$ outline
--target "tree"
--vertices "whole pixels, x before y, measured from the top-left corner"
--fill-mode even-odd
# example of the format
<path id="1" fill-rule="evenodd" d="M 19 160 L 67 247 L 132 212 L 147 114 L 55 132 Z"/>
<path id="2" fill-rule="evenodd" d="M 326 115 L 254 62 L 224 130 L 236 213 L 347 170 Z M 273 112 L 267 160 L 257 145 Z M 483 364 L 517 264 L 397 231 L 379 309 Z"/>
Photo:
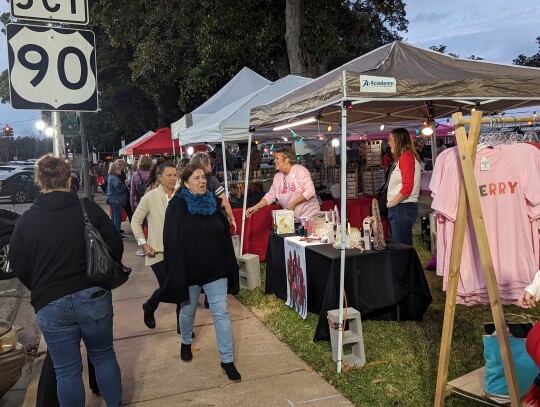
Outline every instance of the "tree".
<path id="1" fill-rule="evenodd" d="M 446 52 L 447 46 L 443 45 L 440 45 L 436 46 L 431 46 L 428 48 L 434 51 L 439 52 L 444 54 Z M 485 58 L 475 56 L 474 54 L 469 55 L 471 56 L 465 57 L 465 59 L 478 60 L 484 60 Z M 451 53 L 449 51 L 448 55 L 453 57 L 456 58 L 460 58 L 459 54 Z"/>
<path id="2" fill-rule="evenodd" d="M 406 31 L 407 23 L 403 1 L 373 0 L 348 1 L 344 0 L 306 0 L 302 3 L 298 0 L 287 0 L 291 10 L 295 10 L 299 5 L 303 5 L 301 20 L 295 18 L 293 13 L 286 20 L 286 32 L 290 34 L 286 38 L 289 62 L 293 61 L 295 65 L 291 64 L 291 72 L 298 69 L 296 60 L 298 52 L 302 54 L 303 71 L 307 76 L 316 77 L 348 61 L 374 49 L 390 42 L 401 39 L 398 31 Z M 298 48 L 296 38 L 292 37 L 292 33 L 299 33 Z"/>
<path id="3" fill-rule="evenodd" d="M 517 58 L 513 60 L 513 64 L 518 65 L 534 67 L 540 67 L 540 52 L 537 52 L 537 53 L 529 57 L 522 54 L 520 54 Z M 540 46 L 540 36 L 535 39 L 539 46 Z"/>

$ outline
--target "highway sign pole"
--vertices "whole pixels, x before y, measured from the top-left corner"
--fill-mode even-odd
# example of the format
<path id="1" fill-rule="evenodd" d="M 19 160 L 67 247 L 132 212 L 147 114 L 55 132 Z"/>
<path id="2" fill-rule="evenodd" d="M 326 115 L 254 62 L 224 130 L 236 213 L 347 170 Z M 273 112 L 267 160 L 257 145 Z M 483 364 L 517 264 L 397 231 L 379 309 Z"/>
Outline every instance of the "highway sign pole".
<path id="1" fill-rule="evenodd" d="M 82 178 L 84 187 L 83 192 L 83 196 L 93 201 L 93 192 L 91 182 L 90 172 L 89 165 L 89 151 L 85 133 L 84 130 L 84 114 L 82 111 L 79 115 L 79 125 L 81 141 L 82 155 Z"/>

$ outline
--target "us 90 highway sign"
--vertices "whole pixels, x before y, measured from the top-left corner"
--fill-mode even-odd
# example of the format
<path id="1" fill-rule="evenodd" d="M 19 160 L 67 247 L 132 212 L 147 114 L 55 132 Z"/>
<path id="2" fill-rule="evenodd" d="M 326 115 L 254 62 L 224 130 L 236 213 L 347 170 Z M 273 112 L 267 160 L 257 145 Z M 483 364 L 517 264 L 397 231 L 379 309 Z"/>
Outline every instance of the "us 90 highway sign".
<path id="1" fill-rule="evenodd" d="M 96 66 L 95 36 L 91 31 L 16 24 L 7 24 L 7 33 L 10 88 L 11 104 L 14 109 L 23 109 L 65 111 L 96 111 L 98 107 Z"/>

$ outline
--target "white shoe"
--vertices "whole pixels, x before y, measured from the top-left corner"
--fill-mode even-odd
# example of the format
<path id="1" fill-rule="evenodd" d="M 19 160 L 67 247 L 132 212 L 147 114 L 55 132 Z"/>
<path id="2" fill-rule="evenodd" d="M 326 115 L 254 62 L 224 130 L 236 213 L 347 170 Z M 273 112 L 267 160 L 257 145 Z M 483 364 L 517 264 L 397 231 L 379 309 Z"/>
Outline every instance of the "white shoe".
<path id="1" fill-rule="evenodd" d="M 136 251 L 136 255 L 139 256 L 144 257 L 145 255 L 144 251 L 141 249 L 140 249 Z"/>

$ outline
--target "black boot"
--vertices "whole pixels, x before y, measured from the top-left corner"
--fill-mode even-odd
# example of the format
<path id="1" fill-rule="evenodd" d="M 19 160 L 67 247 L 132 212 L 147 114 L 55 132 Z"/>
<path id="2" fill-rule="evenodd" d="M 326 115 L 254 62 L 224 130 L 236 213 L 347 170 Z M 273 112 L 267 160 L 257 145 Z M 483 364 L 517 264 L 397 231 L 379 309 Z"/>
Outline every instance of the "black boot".
<path id="1" fill-rule="evenodd" d="M 191 344 L 187 345 L 183 343 L 181 343 L 181 350 L 180 355 L 182 360 L 186 362 L 190 362 L 191 361 L 193 357 L 191 348 Z"/>
<path id="2" fill-rule="evenodd" d="M 235 367 L 234 362 L 226 363 L 221 362 L 221 366 L 223 370 L 224 374 L 226 374 L 231 381 L 233 381 L 237 382 L 241 381 L 241 376 L 240 374 Z"/>
<path id="3" fill-rule="evenodd" d="M 152 309 L 146 301 L 142 306 L 144 313 L 144 322 L 146 326 L 150 329 L 154 329 L 156 326 L 156 322 L 154 316 L 154 312 L 156 311 Z"/>

